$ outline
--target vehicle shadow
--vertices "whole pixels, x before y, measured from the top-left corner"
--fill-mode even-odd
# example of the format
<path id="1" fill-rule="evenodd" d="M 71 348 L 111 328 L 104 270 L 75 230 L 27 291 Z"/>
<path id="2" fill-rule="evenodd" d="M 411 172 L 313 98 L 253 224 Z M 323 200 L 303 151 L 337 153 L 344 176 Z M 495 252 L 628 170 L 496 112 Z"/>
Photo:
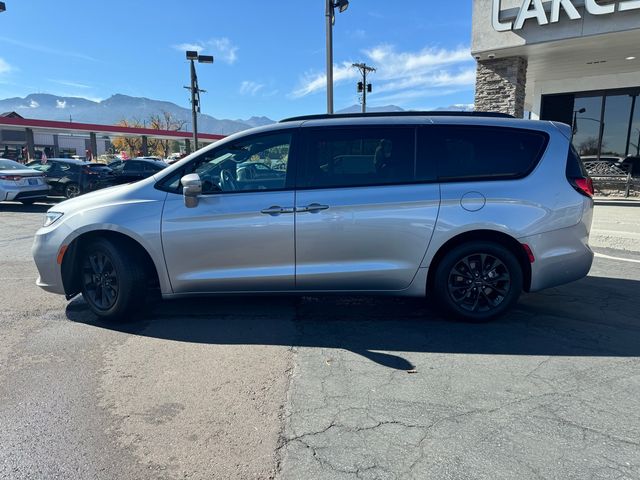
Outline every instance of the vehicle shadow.
<path id="1" fill-rule="evenodd" d="M 97 320 L 81 298 L 71 303 L 65 312 L 70 320 L 101 328 L 172 341 L 228 345 L 280 345 L 302 347 L 345 349 L 361 355 L 385 367 L 408 371 L 414 366 L 400 352 L 420 352 L 499 355 L 571 356 L 600 356 L 631 357 L 640 356 L 640 326 L 633 300 L 640 292 L 640 282 L 602 277 L 588 277 L 578 282 L 536 294 L 524 295 L 514 311 L 501 319 L 488 324 L 474 324 L 452 321 L 440 316 L 423 300 L 385 297 L 311 297 L 293 298 L 271 297 L 219 297 L 158 302 L 144 318 L 124 323 L 107 323 Z"/>

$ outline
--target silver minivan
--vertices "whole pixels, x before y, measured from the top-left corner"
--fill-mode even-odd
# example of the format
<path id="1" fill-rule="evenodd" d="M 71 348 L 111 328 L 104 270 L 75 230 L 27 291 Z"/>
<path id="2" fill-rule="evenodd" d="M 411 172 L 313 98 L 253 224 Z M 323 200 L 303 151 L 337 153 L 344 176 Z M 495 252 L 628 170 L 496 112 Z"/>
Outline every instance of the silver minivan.
<path id="1" fill-rule="evenodd" d="M 146 293 L 158 289 L 164 299 L 198 295 L 231 294 L 375 294 L 431 297 L 449 315 L 482 322 L 503 314 L 516 303 L 522 291 L 535 291 L 580 279 L 588 273 L 594 256 L 588 244 L 593 208 L 593 187 L 571 143 L 571 128 L 554 122 L 519 120 L 496 114 L 413 113 L 407 114 L 323 115 L 300 117 L 233 135 L 196 152 L 149 178 L 133 184 L 105 189 L 58 204 L 47 213 L 45 225 L 37 232 L 32 252 L 39 272 L 38 285 L 48 291 L 72 297 L 81 292 L 94 314 L 109 319 L 129 317 L 145 305 Z"/>

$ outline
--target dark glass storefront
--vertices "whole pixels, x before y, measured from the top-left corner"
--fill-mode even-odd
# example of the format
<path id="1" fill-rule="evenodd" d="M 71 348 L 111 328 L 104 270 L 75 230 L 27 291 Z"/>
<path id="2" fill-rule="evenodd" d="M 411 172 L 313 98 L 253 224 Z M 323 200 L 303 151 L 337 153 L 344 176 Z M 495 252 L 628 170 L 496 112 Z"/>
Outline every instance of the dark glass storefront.
<path id="1" fill-rule="evenodd" d="M 541 119 L 559 121 L 572 125 L 574 134 L 573 143 L 582 157 L 617 157 L 640 156 L 640 87 L 633 89 L 542 96 L 542 104 Z"/>

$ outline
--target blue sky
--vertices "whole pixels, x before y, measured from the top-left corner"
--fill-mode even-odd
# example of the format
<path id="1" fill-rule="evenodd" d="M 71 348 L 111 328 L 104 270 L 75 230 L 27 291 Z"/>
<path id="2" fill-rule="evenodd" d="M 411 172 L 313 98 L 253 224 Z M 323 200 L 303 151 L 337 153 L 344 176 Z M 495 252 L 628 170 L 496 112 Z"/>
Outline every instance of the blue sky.
<path id="1" fill-rule="evenodd" d="M 199 86 L 208 92 L 202 96 L 202 111 L 218 118 L 247 118 L 254 115 L 265 115 L 275 119 L 293 115 L 324 112 L 326 108 L 324 0 L 273 2 L 261 0 L 185 0 L 181 1 L 149 0 L 57 0 L 5 0 L 8 10 L 0 15 L 0 99 L 40 92 L 102 100 L 117 93 L 169 101 L 188 107 L 188 64 L 184 57 L 184 48 L 195 46 L 216 57 L 213 65 L 198 65 Z M 348 11 L 337 15 L 334 31 L 335 105 L 336 110 L 358 103 L 355 84 L 359 73 L 349 65 L 354 62 L 365 62 L 379 69 L 370 78 L 375 90 L 368 98 L 369 106 L 396 104 L 406 109 L 426 109 L 473 102 L 475 63 L 469 53 L 471 29 L 471 0 L 406 0 L 395 2 L 376 0 L 351 0 Z"/>

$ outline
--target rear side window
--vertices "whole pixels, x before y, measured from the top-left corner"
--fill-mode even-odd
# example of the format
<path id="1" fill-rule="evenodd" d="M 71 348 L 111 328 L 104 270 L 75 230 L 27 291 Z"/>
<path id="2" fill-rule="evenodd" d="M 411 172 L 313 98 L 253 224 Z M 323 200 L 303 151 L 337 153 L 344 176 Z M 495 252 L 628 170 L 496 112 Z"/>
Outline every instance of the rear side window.
<path id="1" fill-rule="evenodd" d="M 306 130 L 306 150 L 297 183 L 301 188 L 325 188 L 406 183 L 414 181 L 415 155 L 415 129 L 410 127 L 381 128 L 377 127 L 355 127 L 351 128 L 322 128 Z"/>
<path id="2" fill-rule="evenodd" d="M 549 139 L 545 133 L 521 129 L 474 126 L 433 126 L 420 129 L 417 171 L 419 177 L 425 175 L 425 166 L 436 160 L 439 181 L 459 181 L 481 179 L 503 179 L 524 177 L 534 169 L 545 151 Z"/>

